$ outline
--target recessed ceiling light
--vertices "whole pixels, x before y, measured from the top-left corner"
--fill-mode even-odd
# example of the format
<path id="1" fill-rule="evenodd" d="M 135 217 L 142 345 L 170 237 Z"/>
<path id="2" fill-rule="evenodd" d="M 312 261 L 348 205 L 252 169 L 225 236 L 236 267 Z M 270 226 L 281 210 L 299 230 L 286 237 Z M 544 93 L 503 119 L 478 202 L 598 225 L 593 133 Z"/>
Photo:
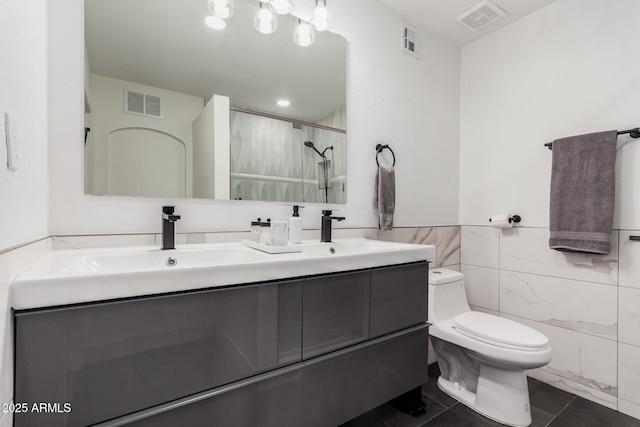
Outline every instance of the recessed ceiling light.
<path id="1" fill-rule="evenodd" d="M 288 107 L 290 105 L 290 101 L 285 99 L 281 99 L 277 101 L 277 105 L 283 107 Z"/>
<path id="2" fill-rule="evenodd" d="M 210 27 L 217 30 L 224 29 L 226 26 L 226 21 L 216 16 L 210 15 L 205 18 L 205 23 Z"/>

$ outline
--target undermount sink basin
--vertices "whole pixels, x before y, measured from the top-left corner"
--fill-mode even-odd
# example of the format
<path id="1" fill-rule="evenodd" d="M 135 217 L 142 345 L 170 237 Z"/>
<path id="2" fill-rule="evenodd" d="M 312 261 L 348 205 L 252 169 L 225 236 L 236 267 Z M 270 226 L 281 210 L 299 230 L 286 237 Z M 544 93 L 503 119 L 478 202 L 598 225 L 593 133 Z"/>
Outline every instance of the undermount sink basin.
<path id="1" fill-rule="evenodd" d="M 268 254 L 236 243 L 228 243 L 178 246 L 175 250 L 164 251 L 154 247 L 138 247 L 80 250 L 53 251 L 14 279 L 11 289 L 14 309 L 23 309 L 62 305 L 140 296 L 284 279 L 293 279 L 307 276 L 428 260 L 436 257 L 434 246 L 388 242 L 358 238 L 337 240 L 329 243 L 313 241 L 303 241 L 301 253 Z"/>

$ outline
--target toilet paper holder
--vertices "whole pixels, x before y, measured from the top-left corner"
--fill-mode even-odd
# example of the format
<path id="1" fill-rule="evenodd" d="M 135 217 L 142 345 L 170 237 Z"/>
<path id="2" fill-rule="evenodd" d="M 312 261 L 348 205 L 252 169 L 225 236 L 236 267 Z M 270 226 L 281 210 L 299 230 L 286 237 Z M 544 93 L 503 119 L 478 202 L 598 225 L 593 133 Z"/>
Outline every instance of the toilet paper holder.
<path id="1" fill-rule="evenodd" d="M 519 223 L 521 220 L 521 216 L 517 215 L 509 215 L 508 218 L 509 223 Z M 492 222 L 492 218 L 489 218 L 489 222 Z"/>

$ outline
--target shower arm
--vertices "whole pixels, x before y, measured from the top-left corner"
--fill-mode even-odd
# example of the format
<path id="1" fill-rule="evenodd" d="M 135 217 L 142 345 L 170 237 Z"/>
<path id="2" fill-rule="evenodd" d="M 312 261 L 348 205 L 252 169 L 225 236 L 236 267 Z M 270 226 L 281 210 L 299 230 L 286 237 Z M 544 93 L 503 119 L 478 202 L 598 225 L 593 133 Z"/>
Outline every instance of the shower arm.
<path id="1" fill-rule="evenodd" d="M 328 160 L 325 155 L 326 150 L 332 150 L 333 152 L 334 147 L 330 146 L 326 148 L 321 152 L 316 148 L 314 143 L 311 141 L 305 141 L 304 144 L 306 147 L 311 148 L 326 162 Z"/>
<path id="2" fill-rule="evenodd" d="M 329 150 L 333 151 L 334 146 L 330 146 L 326 148 L 322 151 L 321 155 L 326 161 L 327 159 L 325 155 L 325 153 L 328 149 Z"/>

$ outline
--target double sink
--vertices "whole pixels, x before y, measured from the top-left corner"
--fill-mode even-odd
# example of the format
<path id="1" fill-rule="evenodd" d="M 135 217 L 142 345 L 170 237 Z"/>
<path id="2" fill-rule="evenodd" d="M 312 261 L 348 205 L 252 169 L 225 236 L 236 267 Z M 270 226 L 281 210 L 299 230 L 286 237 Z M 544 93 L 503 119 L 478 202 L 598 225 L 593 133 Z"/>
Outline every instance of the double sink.
<path id="1" fill-rule="evenodd" d="M 130 247 L 102 249 L 53 251 L 15 278 L 12 287 L 13 308 L 18 309 L 27 309 L 183 291 L 202 288 L 252 283 L 421 261 L 435 258 L 435 246 L 400 243 L 354 238 L 325 243 L 314 241 L 303 241 L 301 253 L 268 254 L 245 246 L 239 243 L 227 243 L 188 245 L 179 246 L 174 250 L 163 251 L 156 247 Z"/>

